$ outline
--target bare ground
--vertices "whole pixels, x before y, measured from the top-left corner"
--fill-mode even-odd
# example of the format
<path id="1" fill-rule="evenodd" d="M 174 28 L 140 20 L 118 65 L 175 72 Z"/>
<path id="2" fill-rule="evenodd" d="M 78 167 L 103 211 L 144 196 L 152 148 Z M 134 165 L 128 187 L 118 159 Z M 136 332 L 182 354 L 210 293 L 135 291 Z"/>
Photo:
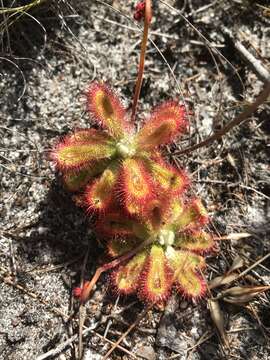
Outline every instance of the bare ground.
<path id="1" fill-rule="evenodd" d="M 124 16 L 132 17 L 132 6 L 125 1 L 107 1 L 115 10 L 101 2 L 80 1 L 68 3 L 61 1 L 32 10 L 36 20 L 27 17 L 10 26 L 8 38 L 3 27 L 0 96 L 0 170 L 1 174 L 0 235 L 0 359 L 16 360 L 35 359 L 73 338 L 65 348 L 55 352 L 55 359 L 76 359 L 78 325 L 77 316 L 69 318 L 78 308 L 71 295 L 72 288 L 79 283 L 84 259 L 88 251 L 86 275 L 90 277 L 102 258 L 102 240 L 98 246 L 91 228 L 91 224 L 82 211 L 74 206 L 70 194 L 65 193 L 46 154 L 58 137 L 76 128 L 89 126 L 89 121 L 84 109 L 83 90 L 93 78 L 107 81 L 119 92 L 130 109 L 138 61 L 140 33 L 133 22 Z M 164 60 L 151 44 L 148 49 L 144 84 L 139 109 L 138 122 L 155 105 L 166 99 L 180 97 L 192 112 L 190 134 L 166 151 L 169 160 L 186 166 L 193 175 L 193 190 L 202 197 L 213 219 L 213 228 L 223 236 L 232 233 L 251 233 L 250 237 L 232 241 L 219 241 L 219 252 L 208 257 L 208 281 L 227 271 L 237 255 L 246 261 L 239 273 L 270 252 L 269 201 L 270 191 L 269 161 L 270 105 L 265 103 L 252 118 L 212 145 L 187 155 L 175 156 L 175 151 L 200 141 L 229 121 L 239 112 L 245 102 L 252 101 L 262 88 L 263 84 L 234 47 L 234 43 L 223 31 L 225 27 L 232 31 L 234 38 L 240 40 L 264 66 L 269 68 L 270 54 L 270 17 L 268 12 L 260 6 L 267 6 L 267 2 L 239 1 L 167 1 L 183 13 L 192 24 L 215 45 L 227 61 L 215 55 L 216 65 L 202 38 L 182 20 L 179 14 L 160 2 L 154 1 L 153 40 L 171 67 L 181 87 L 181 94 Z M 175 295 L 170 299 L 165 310 L 151 309 L 136 328 L 121 342 L 122 348 L 115 350 L 110 359 L 253 359 L 270 359 L 269 331 L 270 327 L 270 298 L 267 292 L 245 306 L 236 306 L 221 302 L 229 345 L 227 349 L 218 336 L 209 314 L 205 300 L 193 304 Z M 115 299 L 110 293 L 105 275 L 99 282 L 86 308 L 86 327 L 90 329 L 84 338 L 84 359 L 102 359 L 111 346 L 145 310 L 136 298 Z M 270 285 L 269 257 L 235 284 L 254 285 Z M 222 287 L 213 291 L 213 295 L 218 295 Z"/>

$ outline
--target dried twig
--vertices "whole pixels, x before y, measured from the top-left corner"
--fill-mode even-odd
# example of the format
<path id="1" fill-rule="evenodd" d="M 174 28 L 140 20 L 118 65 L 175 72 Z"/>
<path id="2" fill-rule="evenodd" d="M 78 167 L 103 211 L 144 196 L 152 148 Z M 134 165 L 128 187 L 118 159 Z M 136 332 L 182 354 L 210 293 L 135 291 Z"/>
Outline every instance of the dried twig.
<path id="1" fill-rule="evenodd" d="M 148 312 L 154 305 L 155 304 L 152 304 L 148 306 L 136 320 L 132 325 L 131 323 L 131 325 L 126 332 L 122 334 L 122 335 L 112 347 L 106 354 L 103 358 L 102 360 L 106 360 L 115 349 L 123 340 L 139 323 L 145 316 Z"/>
<path id="2" fill-rule="evenodd" d="M 85 308 L 83 304 L 80 304 L 79 309 L 79 343 L 78 347 L 79 359 L 83 358 L 82 357 L 83 351 L 83 344 L 82 340 L 83 334 L 83 326 L 85 321 L 86 315 L 86 313 Z M 86 264 L 88 259 L 89 251 L 89 246 L 85 255 L 82 267 L 81 280 L 81 286 L 83 286 L 84 272 L 85 272 Z"/>
<path id="3" fill-rule="evenodd" d="M 76 334 L 57 346 L 56 348 L 52 349 L 45 353 L 37 357 L 36 360 L 44 360 L 50 357 L 51 357 L 55 356 L 59 354 L 67 347 L 71 345 L 74 341 L 78 339 L 78 335 Z M 96 324 L 95 324 L 90 327 L 86 329 L 83 331 L 83 335 L 86 335 L 93 330 L 96 326 Z"/>
<path id="4" fill-rule="evenodd" d="M 129 358 L 137 359 L 137 357 L 132 353 L 128 350 L 120 345 L 117 345 L 117 348 L 125 353 L 131 357 Z M 95 336 L 97 336 L 107 342 L 111 344 L 112 345 L 114 345 L 114 342 L 108 339 L 100 334 L 96 332 L 95 331 Z"/>
<path id="5" fill-rule="evenodd" d="M 248 64 L 253 70 L 260 80 L 261 80 L 266 83 L 270 81 L 270 73 L 262 64 L 259 60 L 255 58 L 242 43 L 234 37 L 231 31 L 226 27 L 222 27 L 222 32 L 229 37 L 230 40 L 232 41 L 235 48 L 241 55 L 242 57 Z"/>
<path id="6" fill-rule="evenodd" d="M 71 316 L 69 316 L 60 310 L 55 307 L 51 307 L 50 303 L 43 299 L 38 295 L 29 290 L 21 285 L 13 281 L 11 274 L 5 276 L 1 274 L 0 275 L 0 280 L 1 280 L 6 284 L 11 286 L 23 292 L 33 299 L 37 301 L 38 301 L 44 305 L 48 306 L 50 311 L 57 315 L 62 317 L 64 321 L 66 321 L 70 320 Z M 3 268 L 0 269 L 2 271 Z M 6 271 L 3 272 L 6 273 Z"/>
<path id="7" fill-rule="evenodd" d="M 212 135 L 203 141 L 199 143 L 185 149 L 175 152 L 174 155 L 186 154 L 202 147 L 210 145 L 213 142 L 221 138 L 232 129 L 248 119 L 258 108 L 261 105 L 267 100 L 270 94 L 270 81 L 265 84 L 264 88 L 255 101 L 246 107 L 242 112 L 226 125 L 221 129 L 217 131 Z"/>
<path id="8" fill-rule="evenodd" d="M 267 254 L 263 257 L 257 261 L 245 270 L 238 275 L 237 279 L 238 279 L 244 276 L 245 275 L 251 270 L 263 262 L 268 258 L 270 257 L 270 253 Z"/>

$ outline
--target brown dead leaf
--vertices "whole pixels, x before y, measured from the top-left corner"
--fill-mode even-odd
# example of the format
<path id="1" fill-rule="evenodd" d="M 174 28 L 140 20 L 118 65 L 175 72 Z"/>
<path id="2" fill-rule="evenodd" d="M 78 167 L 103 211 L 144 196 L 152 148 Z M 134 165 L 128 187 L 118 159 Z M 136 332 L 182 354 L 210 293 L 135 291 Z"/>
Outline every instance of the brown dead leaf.
<path id="1" fill-rule="evenodd" d="M 228 152 L 227 159 L 228 161 L 233 168 L 237 169 L 235 158 L 229 153 Z"/>
<path id="2" fill-rule="evenodd" d="M 215 278 L 209 282 L 208 286 L 210 290 L 220 286 L 223 285 L 228 284 L 234 281 L 238 276 L 238 274 L 234 273 L 230 273 L 232 274 L 226 274 L 222 276 L 219 276 Z"/>
<path id="3" fill-rule="evenodd" d="M 231 274 L 234 271 L 242 267 L 245 263 L 243 258 L 238 255 L 234 258 L 233 263 L 227 273 L 227 274 Z"/>
<path id="4" fill-rule="evenodd" d="M 228 343 L 227 336 L 224 329 L 224 319 L 223 314 L 220 308 L 218 300 L 210 299 L 208 299 L 208 304 L 212 320 L 216 327 L 222 340 L 227 347 L 228 347 Z"/>
<path id="5" fill-rule="evenodd" d="M 244 287 L 238 286 L 230 288 L 222 292 L 219 298 L 221 298 L 225 301 L 231 303 L 240 305 L 245 304 L 253 300 L 257 295 L 270 289 L 270 285 L 266 286 L 262 286 Z"/>
<path id="6" fill-rule="evenodd" d="M 253 300 L 256 295 L 251 294 L 247 295 L 249 294 L 246 295 L 234 297 L 232 296 L 227 296 L 223 298 L 224 301 L 230 303 L 230 304 L 243 305 L 248 303 Z"/>
<path id="7" fill-rule="evenodd" d="M 236 296 L 250 294 L 258 294 L 267 290 L 270 289 L 270 285 L 265 285 L 267 286 L 244 286 L 246 287 L 236 286 L 231 288 L 224 291 L 223 294 L 227 295 Z"/>
<path id="8" fill-rule="evenodd" d="M 214 238 L 217 240 L 239 240 L 250 237 L 253 235 L 249 233 L 232 233 L 230 234 L 229 234 L 225 236 Z"/>
<path id="9" fill-rule="evenodd" d="M 210 290 L 220 286 L 223 285 L 228 284 L 234 281 L 239 275 L 236 273 L 234 273 L 232 272 L 240 268 L 244 265 L 244 260 L 239 255 L 237 256 L 236 256 L 229 270 L 223 275 L 215 278 L 210 281 L 209 286 L 208 284 Z"/>

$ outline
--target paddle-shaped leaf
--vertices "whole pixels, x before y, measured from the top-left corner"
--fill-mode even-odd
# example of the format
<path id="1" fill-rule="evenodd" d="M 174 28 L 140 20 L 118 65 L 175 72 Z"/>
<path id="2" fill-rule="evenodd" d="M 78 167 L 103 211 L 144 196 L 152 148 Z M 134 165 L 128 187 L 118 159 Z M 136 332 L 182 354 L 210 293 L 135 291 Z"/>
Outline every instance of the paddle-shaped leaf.
<path id="1" fill-rule="evenodd" d="M 139 132 L 136 139 L 139 147 L 142 149 L 146 150 L 152 149 L 158 146 L 168 144 L 179 135 L 185 131 L 187 125 L 185 108 L 176 101 L 168 101 L 157 107 L 153 112 L 143 127 Z"/>
<path id="2" fill-rule="evenodd" d="M 138 294 L 141 299 L 146 302 L 153 303 L 160 303 L 167 299 L 170 293 L 171 288 L 172 284 L 172 274 L 170 269 L 168 265 L 166 257 L 162 247 L 156 245 L 152 245 L 149 256 L 147 258 L 140 280 L 140 286 Z"/>
<path id="3" fill-rule="evenodd" d="M 198 272 L 199 269 L 204 267 L 205 265 L 204 259 L 200 256 L 194 254 L 187 251 L 176 251 L 172 249 L 169 257 L 169 261 L 170 265 L 174 271 L 174 282 L 178 290 L 185 296 L 189 298 L 199 298 L 205 295 L 206 289 L 206 285 L 204 280 Z"/>
<path id="4" fill-rule="evenodd" d="M 132 159 L 125 159 L 122 164 L 121 183 L 121 192 L 123 196 L 124 200 L 125 207 L 130 214 L 136 214 L 141 213 L 142 209 L 146 204 L 154 195 L 154 187 L 150 177 L 144 164 L 142 160 Z"/>
<path id="5" fill-rule="evenodd" d="M 89 168 L 90 165 L 99 160 L 110 158 L 116 151 L 112 141 L 107 134 L 94 129 L 88 130 L 80 130 L 71 135 L 66 136 L 55 148 L 52 152 L 51 156 L 57 167 L 59 169 L 63 171 L 73 170 L 80 171 L 78 170 Z"/>
<path id="6" fill-rule="evenodd" d="M 120 266 L 117 270 L 112 273 L 111 280 L 118 293 L 129 294 L 133 292 L 137 289 L 139 283 L 139 278 L 145 262 L 148 252 L 144 251 L 133 257 L 126 265 Z"/>
<path id="7" fill-rule="evenodd" d="M 113 90 L 107 85 L 103 83 L 97 82 L 92 82 L 89 87 L 86 94 L 87 98 L 87 108 L 90 114 L 103 128 L 107 129 L 110 135 L 118 139 L 122 137 L 126 133 L 130 132 L 130 125 L 127 121 L 126 116 L 126 112 L 120 100 Z"/>
<path id="8" fill-rule="evenodd" d="M 214 245 L 214 241 L 212 236 L 204 231 L 195 231 L 197 232 L 192 232 L 182 233 L 178 234 L 175 241 L 175 247 L 176 247 L 196 252 L 197 253 L 202 253 L 207 252 L 213 249 Z"/>
<path id="9" fill-rule="evenodd" d="M 85 194 L 85 200 L 88 211 L 105 211 L 110 206 L 113 201 L 114 193 L 114 189 L 118 179 L 118 171 L 117 167 L 112 167 L 106 169 L 101 176 L 97 179 L 90 185 L 87 188 Z"/>

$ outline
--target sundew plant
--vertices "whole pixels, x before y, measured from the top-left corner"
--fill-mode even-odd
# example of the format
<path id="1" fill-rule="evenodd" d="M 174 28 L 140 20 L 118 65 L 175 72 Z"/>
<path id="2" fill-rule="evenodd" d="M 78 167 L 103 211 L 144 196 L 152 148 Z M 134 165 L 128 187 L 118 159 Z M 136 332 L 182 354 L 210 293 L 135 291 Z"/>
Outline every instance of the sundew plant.
<path id="1" fill-rule="evenodd" d="M 68 189 L 75 191 L 84 190 L 84 202 L 89 212 L 105 213 L 118 200 L 129 215 L 140 214 L 148 202 L 154 199 L 160 191 L 167 191 L 176 196 L 182 193 L 187 183 L 186 172 L 175 169 L 163 160 L 159 151 L 160 146 L 168 144 L 186 129 L 187 123 L 184 107 L 175 101 L 168 101 L 156 107 L 139 132 L 135 133 L 135 124 L 130 122 L 127 114 L 119 99 L 109 86 L 103 83 L 93 82 L 87 90 L 87 109 L 92 119 L 96 121 L 100 129 L 92 129 L 78 130 L 64 138 L 56 147 L 53 153 L 53 158 L 58 168 L 62 171 L 64 182 Z"/>
<path id="2" fill-rule="evenodd" d="M 169 100 L 155 107 L 138 131 L 135 130 L 136 110 L 142 82 L 146 46 L 149 26 L 151 19 L 151 2 L 147 1 L 136 8 L 135 19 L 139 20 L 144 16 L 144 28 L 139 69 L 131 115 L 126 111 L 119 97 L 107 83 L 93 81 L 86 90 L 86 104 L 88 113 L 98 128 L 79 129 L 61 139 L 52 152 L 52 158 L 62 175 L 63 181 L 68 190 L 78 193 L 88 214 L 94 214 L 96 234 L 105 241 L 108 255 L 114 259 L 98 269 L 91 281 L 86 281 L 81 289 L 76 289 L 75 294 L 84 302 L 89 298 L 90 292 L 102 272 L 113 269 L 110 276 L 110 283 L 117 292 L 124 295 L 136 293 L 143 302 L 154 304 L 164 303 L 173 288 L 188 298 L 198 299 L 206 294 L 206 284 L 202 271 L 205 266 L 204 255 L 214 247 L 213 237 L 203 229 L 209 220 L 206 210 L 199 199 L 188 195 L 190 184 L 189 178 L 185 170 L 176 168 L 163 159 L 162 147 L 169 144 L 186 131 L 188 124 L 185 106 L 177 100 Z"/>

